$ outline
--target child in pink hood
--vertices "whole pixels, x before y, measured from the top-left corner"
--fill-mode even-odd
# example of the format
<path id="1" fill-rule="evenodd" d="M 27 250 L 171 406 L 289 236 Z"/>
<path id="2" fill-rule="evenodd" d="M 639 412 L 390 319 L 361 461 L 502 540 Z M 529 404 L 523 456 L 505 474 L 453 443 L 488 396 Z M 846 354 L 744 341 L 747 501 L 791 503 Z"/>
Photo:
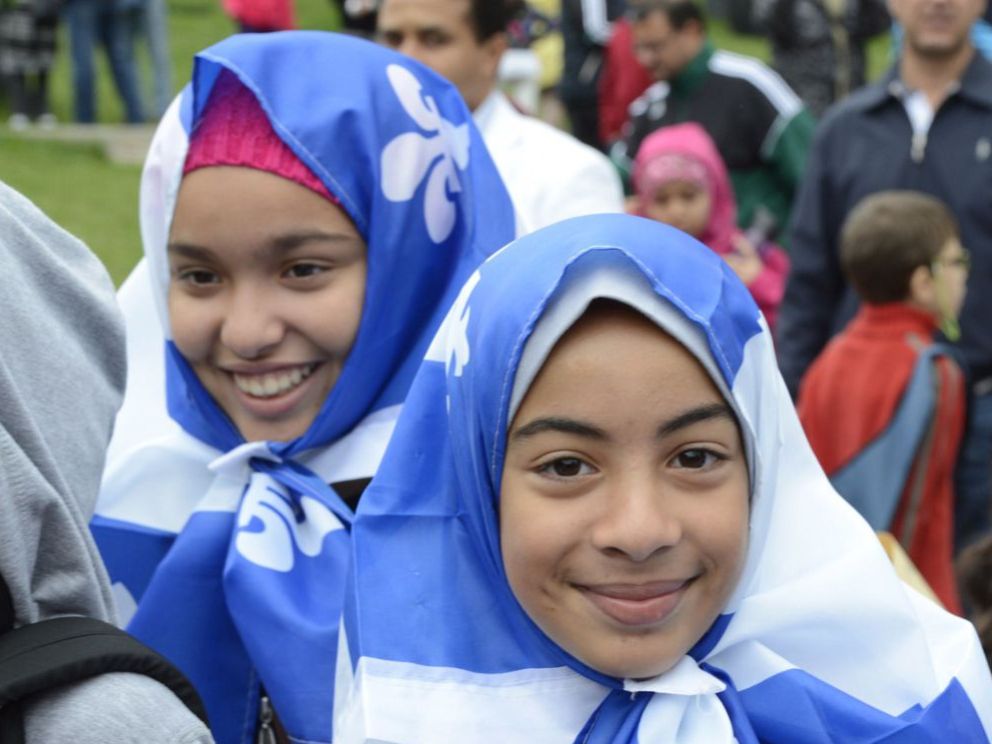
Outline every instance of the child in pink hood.
<path id="1" fill-rule="evenodd" d="M 660 128 L 644 140 L 635 159 L 633 178 L 639 214 L 673 226 L 695 237 L 724 258 L 747 287 L 772 328 L 783 293 L 789 266 L 788 257 L 780 247 L 764 238 L 756 245 L 736 226 L 737 208 L 727 169 L 713 141 L 700 125 L 691 122 Z"/>

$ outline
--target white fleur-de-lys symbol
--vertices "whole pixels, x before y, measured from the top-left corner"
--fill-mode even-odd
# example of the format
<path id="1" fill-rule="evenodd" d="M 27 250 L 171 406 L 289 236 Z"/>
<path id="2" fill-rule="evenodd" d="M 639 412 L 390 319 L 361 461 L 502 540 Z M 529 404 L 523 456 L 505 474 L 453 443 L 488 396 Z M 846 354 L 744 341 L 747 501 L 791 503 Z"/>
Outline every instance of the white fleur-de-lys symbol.
<path id="1" fill-rule="evenodd" d="M 407 68 L 393 64 L 387 67 L 387 76 L 404 110 L 427 135 L 417 132 L 409 132 L 399 135 L 388 143 L 381 154 L 382 190 L 387 199 L 396 202 L 410 201 L 423 180 L 427 179 L 424 202 L 424 213 L 428 234 L 435 243 L 443 242 L 451 233 L 457 216 L 456 205 L 449 195 L 461 192 L 461 184 L 457 170 L 466 168 L 469 161 L 469 130 L 467 122 L 456 126 L 441 116 L 433 97 L 423 94 L 421 83 Z"/>
<path id="2" fill-rule="evenodd" d="M 320 554 L 326 535 L 344 527 L 333 512 L 316 499 L 305 495 L 299 499 L 299 512 L 295 512 L 289 497 L 269 476 L 256 474 L 242 500 L 238 515 L 238 533 L 236 539 L 236 549 L 247 560 L 259 566 L 279 572 L 291 572 L 295 562 L 294 544 L 303 555 L 313 558 Z M 255 519 L 262 523 L 262 530 L 247 530 Z"/>
<path id="3" fill-rule="evenodd" d="M 443 362 L 448 373 L 460 378 L 471 357 L 471 352 L 468 336 L 468 325 L 471 313 L 469 301 L 474 290 L 481 278 L 480 270 L 476 270 L 463 286 L 435 336 L 425 357 L 427 361 Z"/>

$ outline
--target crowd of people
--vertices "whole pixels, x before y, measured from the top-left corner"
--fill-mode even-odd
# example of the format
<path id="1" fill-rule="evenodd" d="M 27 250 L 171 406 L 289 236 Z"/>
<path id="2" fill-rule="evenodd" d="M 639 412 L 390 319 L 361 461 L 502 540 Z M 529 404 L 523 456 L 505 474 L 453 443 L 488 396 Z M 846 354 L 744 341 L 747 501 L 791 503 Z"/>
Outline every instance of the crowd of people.
<path id="1" fill-rule="evenodd" d="M 20 701 L 4 674 L 6 638 L 64 615 L 115 622 L 156 661 L 129 667 L 110 655 L 18 703 L 16 727 L 28 742 L 282 743 L 591 742 L 755 743 L 992 742 L 992 325 L 983 283 L 991 278 L 992 69 L 971 38 L 986 9 L 980 0 L 889 0 L 888 12 L 873 0 L 772 0 L 754 5 L 755 18 L 773 31 L 774 66 L 714 47 L 704 10 L 691 0 L 563 1 L 557 24 L 563 36 L 561 98 L 573 135 L 523 111 L 505 85 L 504 57 L 533 21 L 521 0 L 347 0 L 341 6 L 353 32 L 239 33 L 200 52 L 184 91 L 163 109 L 139 186 L 143 258 L 115 295 L 93 255 L 12 190 L 0 187 L 0 257 L 13 269 L 0 314 L 0 488 L 10 495 L 0 521 L 0 698 Z M 243 32 L 291 27 L 292 4 L 227 3 Z M 884 79 L 865 85 L 864 42 L 896 21 L 899 49 Z"/>
<path id="2" fill-rule="evenodd" d="M 166 0 L 12 0 L 0 7 L 0 87 L 5 92 L 10 112 L 7 123 L 14 130 L 24 130 L 33 123 L 44 129 L 54 127 L 56 120 L 50 109 L 49 84 L 56 51 L 57 27 L 61 18 L 66 26 L 72 71 L 73 117 L 76 122 L 90 124 L 97 122 L 96 55 L 98 46 L 104 52 L 127 124 L 138 124 L 161 115 L 173 96 L 171 64 L 167 26 Z M 152 78 L 147 90 L 143 90 L 136 54 L 138 40 L 147 49 Z"/>

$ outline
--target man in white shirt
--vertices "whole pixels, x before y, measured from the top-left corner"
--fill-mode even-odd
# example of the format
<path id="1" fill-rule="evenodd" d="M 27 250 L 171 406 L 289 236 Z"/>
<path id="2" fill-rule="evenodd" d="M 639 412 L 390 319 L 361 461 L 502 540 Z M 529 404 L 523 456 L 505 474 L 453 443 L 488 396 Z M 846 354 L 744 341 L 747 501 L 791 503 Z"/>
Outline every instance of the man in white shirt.
<path id="1" fill-rule="evenodd" d="M 574 215 L 623 211 L 623 194 L 618 174 L 604 155 L 567 134 L 535 118 L 521 114 L 497 87 L 497 68 L 507 45 L 506 27 L 524 5 L 520 0 L 383 0 L 376 25 L 379 41 L 424 63 L 453 82 L 461 92 L 473 114 L 516 207 L 518 232 L 523 234 Z"/>

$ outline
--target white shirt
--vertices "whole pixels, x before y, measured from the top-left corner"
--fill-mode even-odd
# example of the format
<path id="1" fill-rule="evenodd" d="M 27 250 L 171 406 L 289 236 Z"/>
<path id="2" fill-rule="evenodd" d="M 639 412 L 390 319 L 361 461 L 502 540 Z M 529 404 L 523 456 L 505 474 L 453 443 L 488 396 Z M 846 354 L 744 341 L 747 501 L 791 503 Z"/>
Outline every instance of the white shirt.
<path id="1" fill-rule="evenodd" d="M 623 190 L 618 173 L 606 156 L 564 132 L 536 118 L 524 115 L 517 111 L 502 92 L 493 91 L 475 111 L 473 115 L 513 201 L 517 214 L 517 233 L 521 235 L 570 217 L 598 213 L 623 211 Z"/>

